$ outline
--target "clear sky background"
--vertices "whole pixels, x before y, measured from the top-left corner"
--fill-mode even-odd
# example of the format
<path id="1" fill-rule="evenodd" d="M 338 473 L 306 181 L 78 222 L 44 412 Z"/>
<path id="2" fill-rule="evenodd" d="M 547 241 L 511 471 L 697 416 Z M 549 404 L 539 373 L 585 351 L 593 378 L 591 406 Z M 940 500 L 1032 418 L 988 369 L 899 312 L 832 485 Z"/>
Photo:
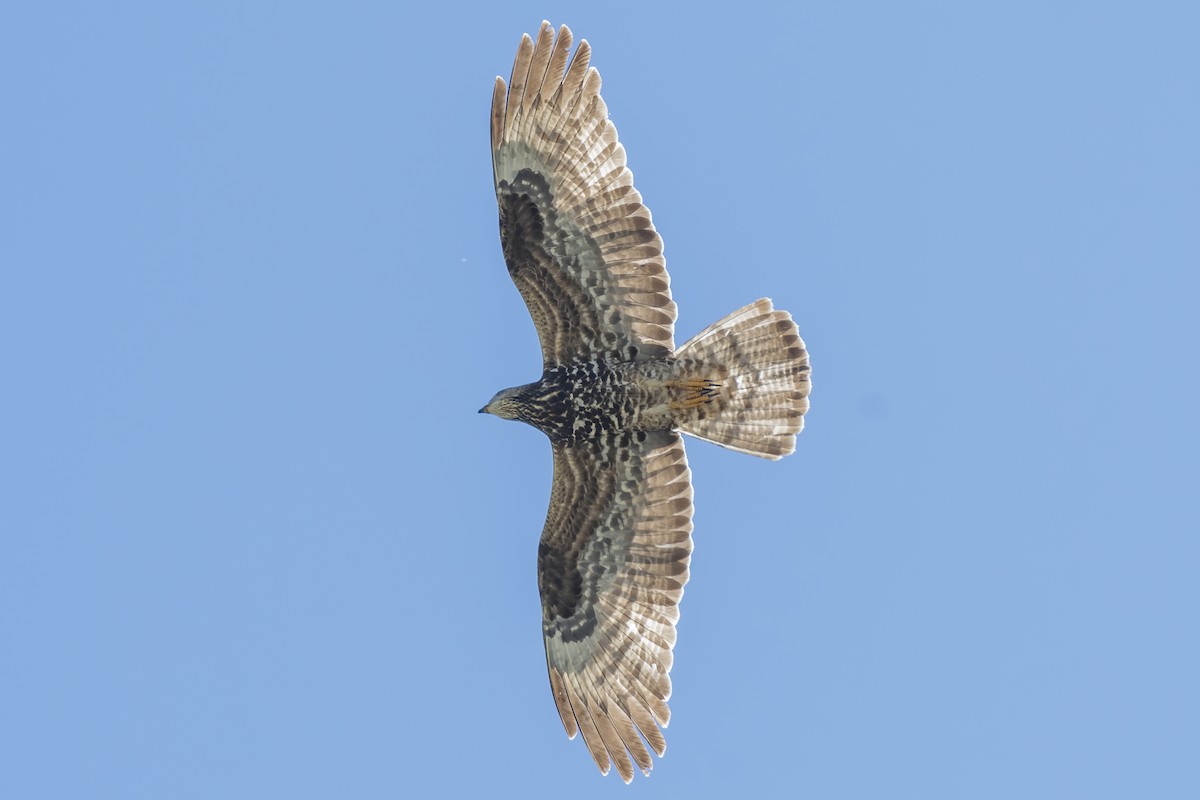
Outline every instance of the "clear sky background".
<path id="1" fill-rule="evenodd" d="M 427 6 L 402 3 L 22 3 L 0 14 L 0 796 L 7 798 L 521 797 L 1106 798 L 1199 796 L 1200 708 L 1197 299 L 1200 295 L 1200 14 L 1195 3 L 740 3 L 670 12 L 665 4 L 522 2 Z M 486 135 L 493 79 L 544 17 L 590 40 L 632 169 L 666 244 L 682 340 L 730 310 L 765 294 L 793 313 L 813 355 L 813 406 L 796 455 L 776 464 L 689 441 L 696 491 L 696 549 L 679 628 L 668 751 L 649 780 L 601 779 L 581 742 L 567 742 L 550 699 L 542 649 L 534 560 L 550 484 L 550 447 L 536 430 L 474 413 L 497 389 L 537 378 L 540 362 L 533 326 L 502 265 Z"/>

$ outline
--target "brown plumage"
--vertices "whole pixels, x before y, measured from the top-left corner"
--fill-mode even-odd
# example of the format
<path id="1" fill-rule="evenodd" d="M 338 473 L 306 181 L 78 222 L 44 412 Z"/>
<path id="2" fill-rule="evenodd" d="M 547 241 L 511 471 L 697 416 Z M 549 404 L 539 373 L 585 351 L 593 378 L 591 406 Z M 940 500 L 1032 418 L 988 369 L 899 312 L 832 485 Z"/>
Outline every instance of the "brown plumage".
<path id="1" fill-rule="evenodd" d="M 570 61 L 571 31 L 543 23 L 536 40 L 523 36 L 509 84 L 497 77 L 491 116 L 491 143 L 504 258 L 538 330 L 544 371 L 539 381 L 499 392 L 482 411 L 532 424 L 550 437 L 555 463 L 550 505 L 537 556 L 549 682 L 568 737 L 580 732 L 602 774 L 613 764 L 627 783 L 635 765 L 649 775 L 653 753 L 664 754 L 675 627 L 691 554 L 692 488 L 680 431 L 740 451 L 775 460 L 792 452 L 808 406 L 809 372 L 807 351 L 790 316 L 762 299 L 728 315 L 675 350 L 673 335 L 676 313 L 659 236 L 636 188 L 603 100 L 587 42 L 582 40 Z"/>

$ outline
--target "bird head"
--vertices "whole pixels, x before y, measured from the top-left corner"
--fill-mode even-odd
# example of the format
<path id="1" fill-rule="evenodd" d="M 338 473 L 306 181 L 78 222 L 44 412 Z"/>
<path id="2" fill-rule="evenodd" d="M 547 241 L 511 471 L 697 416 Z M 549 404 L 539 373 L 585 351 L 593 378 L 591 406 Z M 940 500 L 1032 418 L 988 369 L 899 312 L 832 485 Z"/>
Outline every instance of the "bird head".
<path id="1" fill-rule="evenodd" d="M 501 390 L 484 407 L 480 409 L 478 413 L 489 413 L 504 419 L 514 420 L 519 418 L 522 406 L 518 396 L 525 387 L 515 387 Z"/>

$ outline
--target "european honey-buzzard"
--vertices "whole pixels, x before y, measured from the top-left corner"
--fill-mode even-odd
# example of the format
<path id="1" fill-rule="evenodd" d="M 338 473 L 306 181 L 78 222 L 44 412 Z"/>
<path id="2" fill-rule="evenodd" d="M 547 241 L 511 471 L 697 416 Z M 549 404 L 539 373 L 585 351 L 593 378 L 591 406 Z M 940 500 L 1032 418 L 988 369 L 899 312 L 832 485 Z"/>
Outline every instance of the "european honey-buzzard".
<path id="1" fill-rule="evenodd" d="M 692 487 L 680 432 L 746 453 L 776 459 L 793 452 L 808 404 L 810 362 L 792 317 L 763 298 L 726 316 L 676 349 L 672 336 L 677 307 L 671 298 L 661 239 L 638 192 L 600 92 L 600 75 L 589 66 L 590 46 L 582 40 L 568 64 L 572 32 L 543 23 L 536 40 L 523 36 L 509 83 L 497 77 L 491 111 L 491 144 L 504 259 L 537 327 L 544 371 L 537 382 L 501 391 L 480 411 L 523 421 L 541 429 L 551 440 L 554 467 L 550 504 L 537 556 L 548 678 L 567 736 L 580 732 L 602 774 L 613 764 L 626 783 L 632 779 L 634 763 L 648 776 L 653 763 L 648 749 L 664 754 L 675 627 L 692 549 Z"/>

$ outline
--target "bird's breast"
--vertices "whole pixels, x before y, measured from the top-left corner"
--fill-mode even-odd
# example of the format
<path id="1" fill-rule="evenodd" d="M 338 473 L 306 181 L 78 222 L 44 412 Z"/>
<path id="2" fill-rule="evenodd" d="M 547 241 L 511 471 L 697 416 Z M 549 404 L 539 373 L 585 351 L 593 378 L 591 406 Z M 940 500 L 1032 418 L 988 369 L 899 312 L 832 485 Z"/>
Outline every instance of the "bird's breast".
<path id="1" fill-rule="evenodd" d="M 545 432 L 553 441 L 570 442 L 589 440 L 605 434 L 630 430 L 651 430 L 670 426 L 670 421 L 655 410 L 662 408 L 652 370 L 644 362 L 611 364 L 601 360 L 589 360 L 548 367 L 529 400 L 532 406 L 530 422 Z"/>

